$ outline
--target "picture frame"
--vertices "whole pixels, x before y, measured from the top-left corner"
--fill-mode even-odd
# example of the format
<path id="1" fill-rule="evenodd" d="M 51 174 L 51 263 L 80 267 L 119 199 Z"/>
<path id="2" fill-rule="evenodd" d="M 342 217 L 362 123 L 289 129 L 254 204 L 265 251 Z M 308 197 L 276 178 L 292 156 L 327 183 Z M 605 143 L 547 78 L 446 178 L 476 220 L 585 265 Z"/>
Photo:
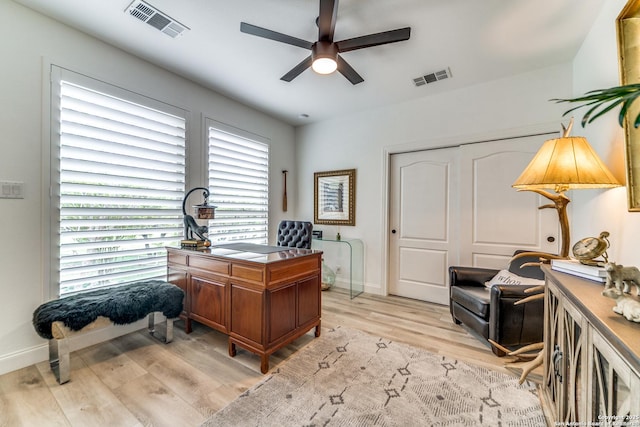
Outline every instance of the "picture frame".
<path id="1" fill-rule="evenodd" d="M 320 172 L 314 172 L 314 224 L 355 226 L 355 189 L 356 169 L 343 170 Z"/>
<path id="2" fill-rule="evenodd" d="M 638 37 L 640 37 L 640 27 L 637 22 L 640 15 L 640 0 L 629 0 L 619 15 L 616 21 L 618 42 L 620 81 L 622 85 L 640 82 L 640 51 L 638 47 Z M 634 128 L 635 117 L 640 113 L 640 103 L 634 102 L 626 113 L 624 120 L 626 172 L 626 180 L 629 212 L 640 212 L 640 128 Z"/>

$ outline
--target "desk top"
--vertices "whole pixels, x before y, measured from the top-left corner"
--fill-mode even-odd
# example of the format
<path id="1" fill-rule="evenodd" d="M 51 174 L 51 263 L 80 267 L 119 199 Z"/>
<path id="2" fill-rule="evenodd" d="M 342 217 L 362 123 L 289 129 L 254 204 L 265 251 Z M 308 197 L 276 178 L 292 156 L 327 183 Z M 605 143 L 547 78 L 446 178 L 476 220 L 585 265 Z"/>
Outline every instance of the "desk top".
<path id="1" fill-rule="evenodd" d="M 300 258 L 323 253 L 321 251 L 309 249 L 283 247 L 285 246 L 271 246 L 248 243 L 231 243 L 229 244 L 215 245 L 205 249 L 192 249 L 172 247 L 168 249 L 193 253 L 195 252 L 200 254 L 226 258 L 234 260 L 243 260 L 265 264 L 282 261 L 288 259 Z"/>

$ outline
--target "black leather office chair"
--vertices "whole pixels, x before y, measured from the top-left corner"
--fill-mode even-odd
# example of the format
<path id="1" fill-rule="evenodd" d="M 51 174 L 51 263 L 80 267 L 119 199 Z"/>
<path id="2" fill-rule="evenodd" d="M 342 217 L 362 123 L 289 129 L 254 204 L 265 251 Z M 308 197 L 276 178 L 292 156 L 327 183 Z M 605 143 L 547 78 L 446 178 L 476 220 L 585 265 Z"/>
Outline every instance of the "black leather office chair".
<path id="1" fill-rule="evenodd" d="M 541 299 L 514 306 L 514 303 L 525 297 L 542 292 L 524 293 L 525 289 L 532 287 L 523 285 L 494 285 L 489 289 L 484 284 L 493 278 L 500 270 L 474 267 L 451 266 L 449 270 L 450 276 L 450 310 L 454 323 L 458 324 L 462 323 L 486 339 L 490 339 L 505 347 L 514 349 L 532 343 L 542 342 L 543 334 L 544 303 Z M 544 280 L 544 274 L 538 266 L 519 268 L 523 263 L 539 261 L 537 257 L 524 257 L 511 262 L 508 269 L 511 273 L 524 277 Z M 499 356 L 505 356 L 504 352 L 492 346 L 493 353 Z M 517 250 L 514 255 L 521 252 Z"/>
<path id="2" fill-rule="evenodd" d="M 283 246 L 309 249 L 311 248 L 312 232 L 313 227 L 311 222 L 305 221 L 298 221 L 284 220 L 279 223 L 277 235 L 277 246 Z"/>

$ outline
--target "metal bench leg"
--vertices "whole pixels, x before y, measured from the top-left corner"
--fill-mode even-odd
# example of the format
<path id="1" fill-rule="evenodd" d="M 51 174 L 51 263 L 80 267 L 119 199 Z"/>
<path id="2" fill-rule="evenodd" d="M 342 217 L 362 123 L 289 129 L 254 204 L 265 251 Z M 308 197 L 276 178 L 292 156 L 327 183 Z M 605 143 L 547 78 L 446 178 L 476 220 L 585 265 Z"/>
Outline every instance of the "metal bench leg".
<path id="1" fill-rule="evenodd" d="M 155 317 L 155 313 L 153 312 L 148 315 L 148 329 L 150 334 L 155 338 L 161 341 L 166 343 L 170 343 L 173 339 L 173 332 L 174 324 L 173 326 L 174 319 L 166 318 L 166 328 L 164 336 L 157 331 L 156 332 Z"/>
<path id="2" fill-rule="evenodd" d="M 62 339 L 53 339 L 49 340 L 49 357 L 50 367 L 54 374 L 58 383 L 63 384 L 70 380 L 70 359 L 68 338 Z"/>

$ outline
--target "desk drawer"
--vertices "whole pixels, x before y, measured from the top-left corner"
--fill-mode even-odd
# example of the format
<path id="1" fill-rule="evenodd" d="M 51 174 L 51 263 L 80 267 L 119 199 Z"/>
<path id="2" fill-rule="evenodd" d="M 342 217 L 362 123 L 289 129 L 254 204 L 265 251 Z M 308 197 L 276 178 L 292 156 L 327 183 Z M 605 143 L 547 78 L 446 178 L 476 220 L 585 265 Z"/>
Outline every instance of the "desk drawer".
<path id="1" fill-rule="evenodd" d="M 184 254 L 178 253 L 168 252 L 168 262 L 171 263 L 175 264 L 184 265 L 184 266 L 188 265 L 188 256 Z"/>
<path id="2" fill-rule="evenodd" d="M 320 268 L 319 263 L 319 257 L 308 257 L 286 264 L 278 264 L 270 269 L 269 282 L 275 282 L 282 281 L 312 272 Z"/>
<path id="3" fill-rule="evenodd" d="M 232 271 L 231 275 L 235 278 L 242 279 L 250 281 L 263 282 L 263 271 L 261 268 L 257 268 L 243 265 L 233 264 L 232 267 Z"/>
<path id="4" fill-rule="evenodd" d="M 212 259 L 205 257 L 195 256 L 191 255 L 193 256 L 189 256 L 189 266 L 195 268 L 201 269 L 213 273 L 229 276 L 230 272 L 230 265 L 228 262 Z"/>

